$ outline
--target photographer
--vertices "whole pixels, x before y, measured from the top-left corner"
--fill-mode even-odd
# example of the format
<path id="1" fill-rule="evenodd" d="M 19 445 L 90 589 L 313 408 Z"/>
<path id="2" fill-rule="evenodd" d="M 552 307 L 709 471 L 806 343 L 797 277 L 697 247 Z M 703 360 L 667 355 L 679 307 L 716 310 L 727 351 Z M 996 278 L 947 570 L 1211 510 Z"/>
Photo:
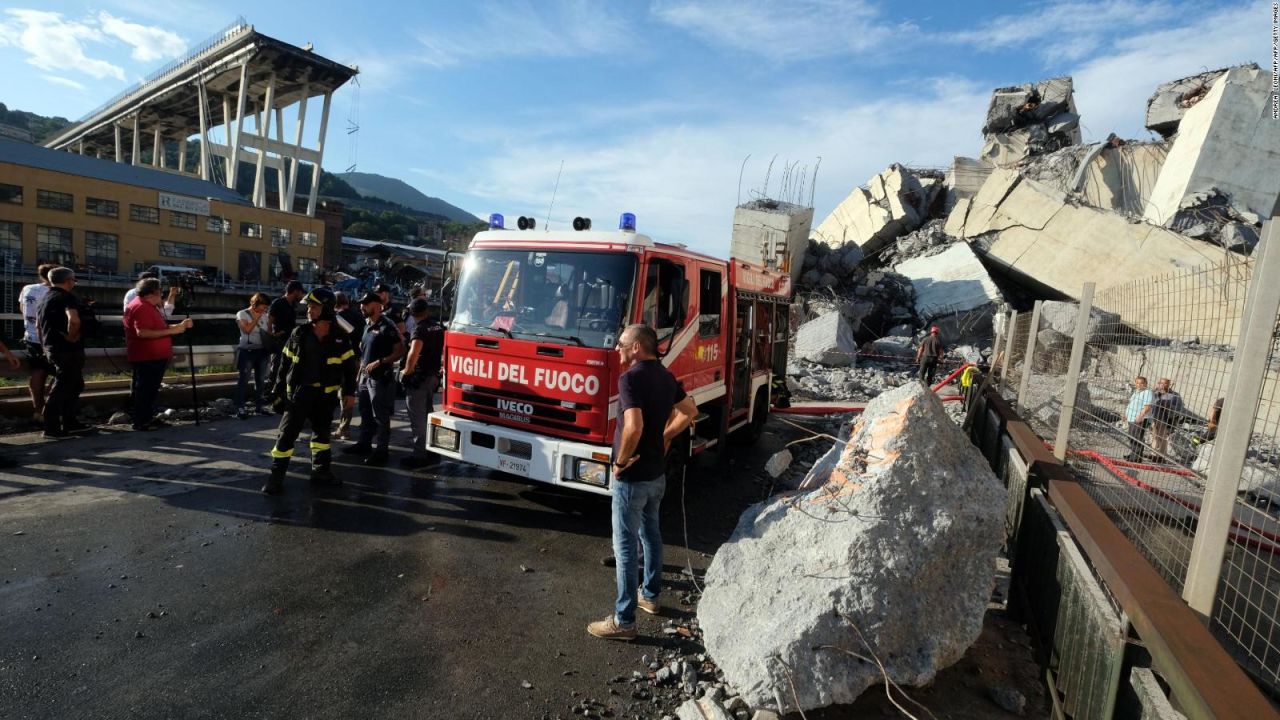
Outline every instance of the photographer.
<path id="1" fill-rule="evenodd" d="M 132 427 L 136 431 L 152 430 L 164 426 L 164 422 L 154 417 L 154 408 L 165 370 L 173 355 L 171 336 L 182 333 L 191 328 L 194 322 L 189 318 L 170 325 L 160 311 L 161 299 L 160 280 L 152 278 L 139 281 L 136 296 L 125 311 L 123 318 L 127 357 L 133 368 L 131 391 L 133 399 Z"/>
<path id="2" fill-rule="evenodd" d="M 437 318 L 431 317 L 428 303 L 425 299 L 417 298 L 410 303 L 408 310 L 414 322 L 414 329 L 401 375 L 401 384 L 406 394 L 408 414 L 412 433 L 411 455 L 401 461 L 402 466 L 410 469 L 421 468 L 438 460 L 439 456 L 426 450 L 427 416 L 433 410 L 432 401 L 439 384 L 444 341 L 444 329 Z"/>
<path id="3" fill-rule="evenodd" d="M 162 305 L 162 312 L 165 318 L 171 317 L 175 310 L 176 302 L 179 295 L 179 285 L 176 283 L 169 288 L 167 297 Z M 128 307 L 138 294 L 138 288 L 136 284 L 135 287 L 129 289 L 125 294 L 122 309 L 127 311 Z M 155 273 L 148 271 L 144 271 L 138 275 L 138 282 L 148 279 L 158 279 Z"/>

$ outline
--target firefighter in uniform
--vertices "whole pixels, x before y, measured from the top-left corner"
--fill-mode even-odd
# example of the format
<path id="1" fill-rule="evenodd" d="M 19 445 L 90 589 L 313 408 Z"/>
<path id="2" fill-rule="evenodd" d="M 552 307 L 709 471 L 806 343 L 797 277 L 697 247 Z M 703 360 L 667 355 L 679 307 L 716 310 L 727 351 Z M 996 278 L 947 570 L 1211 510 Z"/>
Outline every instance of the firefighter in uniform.
<path id="1" fill-rule="evenodd" d="M 273 389 L 273 408 L 283 412 L 276 441 L 271 453 L 273 459 L 270 477 L 262 492 L 268 494 L 279 494 L 294 450 L 294 445 L 305 423 L 311 424 L 312 482 L 319 485 L 340 485 L 341 481 L 332 473 L 330 437 L 331 425 L 340 400 L 346 409 L 355 403 L 357 359 L 349 337 L 336 322 L 335 294 L 327 288 L 316 288 L 305 297 L 309 322 L 297 327 L 289 336 L 282 350 L 280 371 Z"/>

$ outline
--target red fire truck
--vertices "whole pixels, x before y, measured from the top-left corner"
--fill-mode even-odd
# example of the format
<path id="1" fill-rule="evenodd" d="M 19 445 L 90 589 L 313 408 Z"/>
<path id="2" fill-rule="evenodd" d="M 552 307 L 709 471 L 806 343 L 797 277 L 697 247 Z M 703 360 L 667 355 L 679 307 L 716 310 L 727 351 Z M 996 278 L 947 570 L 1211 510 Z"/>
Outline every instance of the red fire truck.
<path id="1" fill-rule="evenodd" d="M 502 215 L 491 216 L 489 230 L 477 234 L 465 257 L 453 296 L 453 312 L 446 338 L 443 410 L 430 414 L 429 448 L 444 456 L 539 481 L 604 494 L 610 493 L 611 446 L 617 421 L 618 335 L 627 324 L 644 322 L 658 331 L 660 357 L 701 409 L 689 436 L 674 443 L 667 461 L 669 473 L 682 473 L 688 458 L 725 441 L 730 432 L 758 433 L 768 415 L 773 375 L 785 368 L 790 279 L 788 273 L 736 260 L 724 261 L 686 249 L 683 245 L 658 243 L 636 231 L 634 214 L 625 213 L 616 232 L 591 231 L 589 219 L 575 219 L 576 231 L 505 230 Z M 534 221 L 520 218 L 520 228 L 532 227 Z"/>

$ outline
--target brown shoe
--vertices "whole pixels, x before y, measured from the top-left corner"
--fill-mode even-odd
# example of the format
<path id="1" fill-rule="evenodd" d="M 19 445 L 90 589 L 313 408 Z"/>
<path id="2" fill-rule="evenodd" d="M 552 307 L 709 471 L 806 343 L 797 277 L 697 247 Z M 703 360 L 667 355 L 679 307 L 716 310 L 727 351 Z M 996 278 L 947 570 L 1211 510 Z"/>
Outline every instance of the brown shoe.
<path id="1" fill-rule="evenodd" d="M 638 595 L 637 600 L 637 605 L 639 609 L 651 615 L 660 615 L 662 608 L 657 599 L 647 599 L 642 595 Z"/>
<path id="2" fill-rule="evenodd" d="M 637 631 L 635 625 L 623 626 L 618 625 L 614 616 L 611 615 L 606 619 L 590 623 L 587 627 L 588 633 L 596 637 L 612 640 L 629 641 L 634 640 L 637 636 Z"/>

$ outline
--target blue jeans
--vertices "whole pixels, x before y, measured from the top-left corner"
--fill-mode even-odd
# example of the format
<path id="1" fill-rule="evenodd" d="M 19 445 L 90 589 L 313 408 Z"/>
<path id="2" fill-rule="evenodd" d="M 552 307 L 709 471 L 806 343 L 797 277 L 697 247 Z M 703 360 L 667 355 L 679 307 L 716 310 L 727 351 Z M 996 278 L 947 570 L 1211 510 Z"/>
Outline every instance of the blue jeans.
<path id="1" fill-rule="evenodd" d="M 358 444 L 365 447 L 373 447 L 378 450 L 386 451 L 390 435 L 390 426 L 394 410 L 396 384 L 393 376 L 389 373 L 382 379 L 366 377 L 360 381 L 358 388 L 358 403 L 361 419 L 360 433 Z"/>
<path id="2" fill-rule="evenodd" d="M 266 384 L 269 356 L 264 348 L 237 348 L 236 353 L 236 364 L 239 375 L 237 385 L 234 392 L 234 404 L 238 409 L 245 404 L 245 399 L 251 372 L 255 383 L 255 406 L 262 407 L 264 403 L 264 394 L 269 391 Z"/>
<path id="3" fill-rule="evenodd" d="M 627 626 L 635 623 L 637 600 L 637 556 L 638 544 L 644 547 L 644 575 L 640 587 L 647 599 L 656 599 L 661 589 L 661 574 L 663 566 L 663 547 L 659 524 L 659 509 L 665 490 L 665 475 L 646 482 L 615 482 L 612 493 L 612 527 L 614 554 L 616 559 L 617 598 L 615 605 L 615 620 L 620 625 Z"/>

